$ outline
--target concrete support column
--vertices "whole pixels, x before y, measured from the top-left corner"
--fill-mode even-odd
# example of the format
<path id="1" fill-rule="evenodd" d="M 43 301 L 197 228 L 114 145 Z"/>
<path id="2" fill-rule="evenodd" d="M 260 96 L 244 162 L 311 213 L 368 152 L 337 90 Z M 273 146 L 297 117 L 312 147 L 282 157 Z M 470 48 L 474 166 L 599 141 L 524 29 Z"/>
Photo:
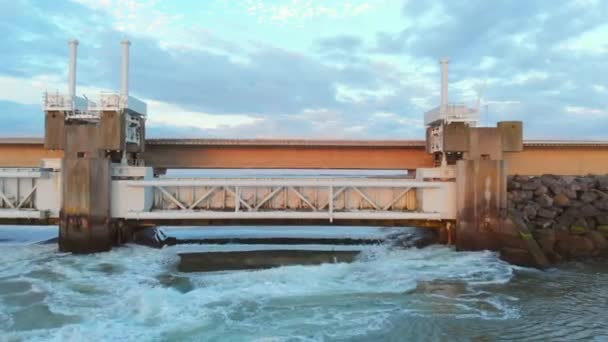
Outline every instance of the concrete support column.
<path id="1" fill-rule="evenodd" d="M 549 264 L 523 222 L 517 222 L 516 218 L 509 217 L 507 210 L 507 163 L 503 158 L 504 152 L 515 152 L 523 150 L 521 122 L 500 122 L 496 128 L 476 128 L 470 127 L 464 131 L 465 135 L 462 139 L 468 146 L 463 154 L 463 159 L 456 162 L 457 218 L 455 234 L 455 245 L 458 250 L 490 250 L 499 252 L 502 258 L 512 263 L 529 266 L 545 267 Z"/>
<path id="2" fill-rule="evenodd" d="M 111 161 L 105 157 L 103 151 L 97 148 L 96 124 L 79 123 L 66 125 L 65 156 L 62 162 L 62 200 L 60 216 L 59 249 L 64 252 L 85 253 L 92 253 L 110 250 L 116 241 L 116 230 L 112 222 L 110 214 L 111 186 Z"/>
<path id="3" fill-rule="evenodd" d="M 518 238 L 517 233 L 505 227 L 504 220 L 506 216 L 506 173 L 505 162 L 501 160 L 479 160 L 458 160 L 457 165 L 457 206 L 458 210 L 457 221 L 457 228 L 455 236 L 455 244 L 458 249 L 465 250 L 500 250 L 504 242 L 504 238 Z"/>

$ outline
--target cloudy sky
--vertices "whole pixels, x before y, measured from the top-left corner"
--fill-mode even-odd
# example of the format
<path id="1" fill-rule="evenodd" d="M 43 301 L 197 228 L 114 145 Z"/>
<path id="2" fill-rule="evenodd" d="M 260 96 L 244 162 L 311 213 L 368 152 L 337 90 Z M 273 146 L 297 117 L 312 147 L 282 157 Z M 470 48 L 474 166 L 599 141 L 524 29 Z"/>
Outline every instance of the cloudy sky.
<path id="1" fill-rule="evenodd" d="M 437 0 L 223 0 L 159 1 L 109 0 L 0 0 L 0 136 L 42 136 L 41 94 L 45 91 L 67 91 L 67 39 L 79 39 L 78 92 L 93 99 L 100 90 L 119 90 L 120 39 L 131 39 L 131 94 L 148 102 L 150 135 L 158 137 L 221 137 L 244 138 L 263 137 L 408 139 L 423 137 L 423 112 L 438 104 L 439 82 L 438 58 L 450 57 L 450 100 L 474 106 L 481 92 L 482 125 L 502 120 L 524 120 L 526 139 L 607 139 L 608 131 L 608 0 L 489 0 L 467 1 Z"/>

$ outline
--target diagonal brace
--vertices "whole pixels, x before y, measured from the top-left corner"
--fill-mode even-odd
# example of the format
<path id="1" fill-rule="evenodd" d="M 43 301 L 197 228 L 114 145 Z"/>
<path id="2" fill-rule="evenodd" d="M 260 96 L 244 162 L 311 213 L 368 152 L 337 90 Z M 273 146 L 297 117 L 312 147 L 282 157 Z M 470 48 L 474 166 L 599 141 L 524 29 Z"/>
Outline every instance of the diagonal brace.
<path id="1" fill-rule="evenodd" d="M 265 203 L 269 201 L 276 196 L 279 192 L 283 190 L 283 187 L 279 187 L 267 195 L 264 199 L 255 206 L 254 210 L 256 210 L 256 211 Z"/>
<path id="2" fill-rule="evenodd" d="M 363 198 L 368 202 L 377 210 L 378 210 L 381 208 L 373 201 L 365 194 L 359 189 L 356 187 L 350 187 L 356 192 Z"/>
<path id="3" fill-rule="evenodd" d="M 411 187 L 407 187 L 409 188 L 404 189 L 400 194 L 392 199 L 391 202 L 384 207 L 383 206 L 383 210 L 387 210 L 398 201 L 411 190 Z"/>
<path id="4" fill-rule="evenodd" d="M 181 209 L 185 210 L 187 209 L 185 205 L 178 200 L 161 186 L 155 186 L 161 193 L 171 200 L 174 204 L 178 205 Z"/>
<path id="5" fill-rule="evenodd" d="M 335 200 L 335 198 L 347 189 L 346 187 L 342 187 L 333 193 L 333 194 L 334 195 L 330 194 L 327 196 L 332 198 L 329 198 L 327 203 L 320 207 L 320 209 L 324 209 L 326 207 Z M 333 189 L 334 188 L 330 189 L 333 190 Z M 331 190 L 330 193 L 332 192 Z"/>
<path id="6" fill-rule="evenodd" d="M 20 209 L 30 198 L 33 195 L 37 188 L 37 184 L 34 186 L 33 186 L 29 193 L 25 196 L 17 206 L 16 209 Z"/>
<path id="7" fill-rule="evenodd" d="M 304 202 L 314 211 L 318 211 L 318 210 L 309 200 L 293 187 L 291 186 L 288 188 L 291 190 Z"/>
<path id="8" fill-rule="evenodd" d="M 226 191 L 230 193 L 237 198 L 238 202 L 244 205 L 247 209 L 251 211 L 252 209 L 252 207 L 245 201 L 241 198 L 240 194 L 238 194 L 234 191 L 228 187 L 223 187 L 227 190 Z M 237 210 L 238 212 L 238 208 L 237 206 Z"/>
<path id="9" fill-rule="evenodd" d="M 203 201 L 215 192 L 215 191 L 219 188 L 214 186 L 206 193 L 201 197 L 195 201 L 192 205 L 190 205 L 188 209 L 192 210 L 194 208 L 200 203 Z"/>

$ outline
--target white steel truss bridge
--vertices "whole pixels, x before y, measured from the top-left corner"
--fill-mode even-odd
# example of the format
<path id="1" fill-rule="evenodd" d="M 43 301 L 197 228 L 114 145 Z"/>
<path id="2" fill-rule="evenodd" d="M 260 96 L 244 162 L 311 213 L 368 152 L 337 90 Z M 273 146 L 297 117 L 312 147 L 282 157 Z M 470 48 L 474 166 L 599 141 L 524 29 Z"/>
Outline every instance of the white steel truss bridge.
<path id="1" fill-rule="evenodd" d="M 304 222 L 316 222 L 328 224 L 344 222 L 372 222 L 379 224 L 395 222 L 426 222 L 430 225 L 455 218 L 455 181 L 429 181 L 424 178 L 367 178 L 361 177 L 315 178 L 183 178 L 153 177 L 151 168 L 115 165 L 112 170 L 111 195 L 111 214 L 113 219 L 154 224 L 195 224 L 200 221 L 204 224 L 258 222 L 284 224 Z M 57 162 L 47 161 L 45 167 L 34 169 L 0 169 L 0 220 L 25 220 L 54 222 L 58 219 L 61 200 L 61 170 Z"/>

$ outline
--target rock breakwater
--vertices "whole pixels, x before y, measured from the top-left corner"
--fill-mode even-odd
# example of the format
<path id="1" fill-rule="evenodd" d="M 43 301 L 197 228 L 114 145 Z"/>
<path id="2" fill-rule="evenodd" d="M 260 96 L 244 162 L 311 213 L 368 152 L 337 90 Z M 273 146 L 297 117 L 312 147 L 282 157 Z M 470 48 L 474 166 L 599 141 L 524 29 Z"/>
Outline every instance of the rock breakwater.
<path id="1" fill-rule="evenodd" d="M 556 262 L 565 259 L 603 255 L 608 254 L 608 175 L 569 176 L 544 175 L 535 177 L 521 176 L 512 176 L 508 178 L 508 205 L 509 215 L 524 221 L 545 254 L 551 261 Z"/>

